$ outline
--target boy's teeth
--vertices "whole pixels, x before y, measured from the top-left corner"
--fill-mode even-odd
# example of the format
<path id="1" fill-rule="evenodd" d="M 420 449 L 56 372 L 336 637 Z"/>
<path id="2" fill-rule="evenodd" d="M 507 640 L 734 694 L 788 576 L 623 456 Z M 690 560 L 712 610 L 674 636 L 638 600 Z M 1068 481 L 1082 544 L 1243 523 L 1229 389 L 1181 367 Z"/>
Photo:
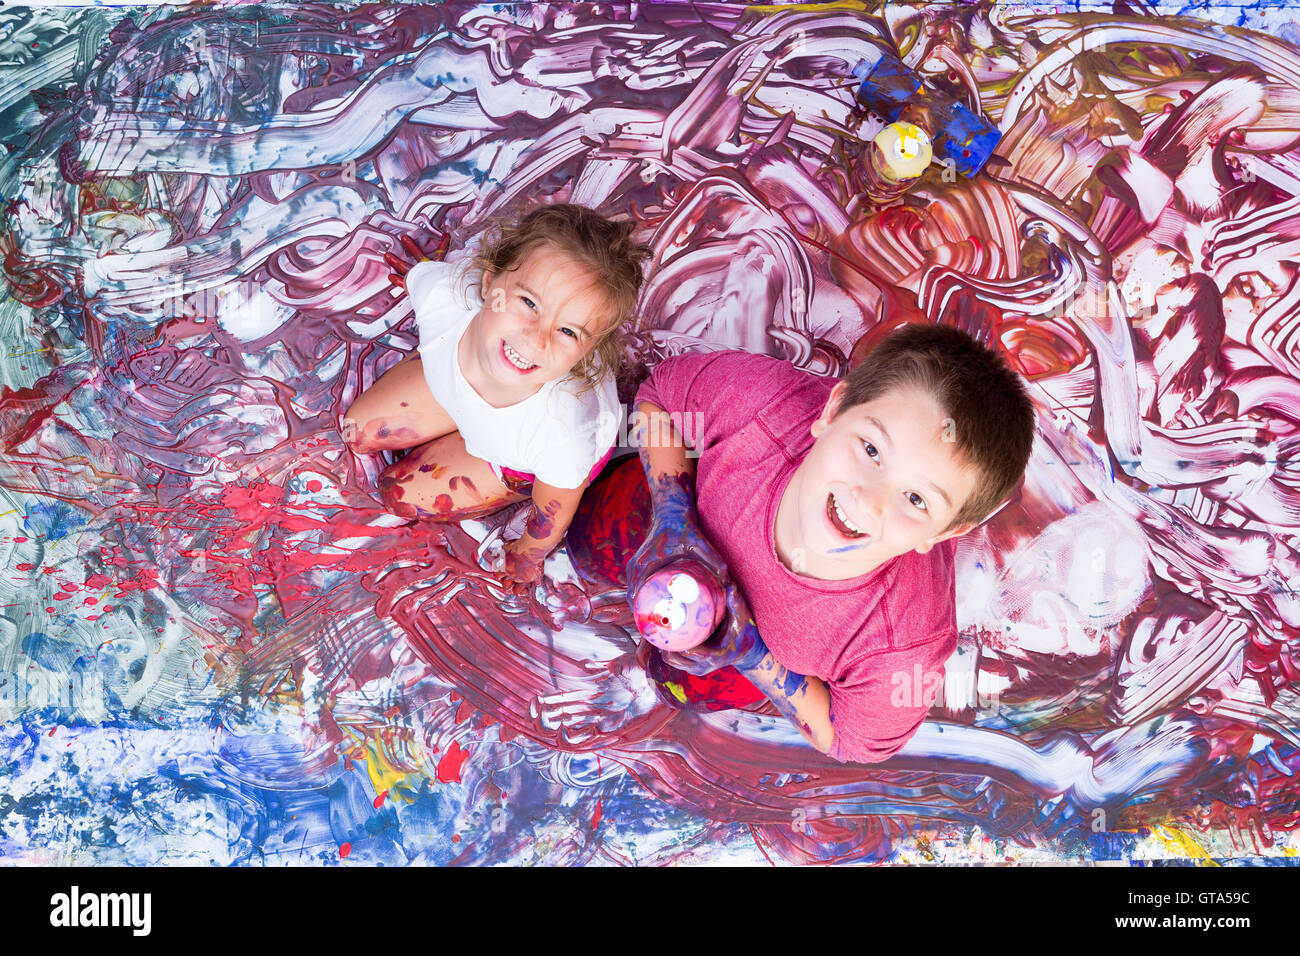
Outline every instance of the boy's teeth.
<path id="1" fill-rule="evenodd" d="M 857 534 L 862 534 L 864 533 L 850 521 L 840 507 L 832 493 L 831 498 L 832 505 L 838 518 L 848 529 Z"/>

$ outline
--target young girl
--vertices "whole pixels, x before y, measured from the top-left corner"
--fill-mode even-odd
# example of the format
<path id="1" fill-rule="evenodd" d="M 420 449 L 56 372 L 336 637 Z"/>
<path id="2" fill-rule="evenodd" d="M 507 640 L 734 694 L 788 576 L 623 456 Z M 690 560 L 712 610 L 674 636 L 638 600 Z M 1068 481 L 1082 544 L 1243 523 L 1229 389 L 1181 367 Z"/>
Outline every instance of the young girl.
<path id="1" fill-rule="evenodd" d="M 414 447 L 380 476 L 380 496 L 390 511 L 402 517 L 449 521 L 481 516 L 531 496 L 533 508 L 523 536 L 506 547 L 505 574 L 523 583 L 539 579 L 545 556 L 561 541 L 587 485 L 610 457 L 621 417 L 614 378 L 619 352 L 618 328 L 632 314 L 642 279 L 640 263 L 649 251 L 631 240 L 631 223 L 614 223 L 578 205 L 559 204 L 537 208 L 483 247 L 471 271 L 444 262 L 420 261 L 405 278 L 421 338 L 418 353 L 392 368 L 354 402 L 344 416 L 343 437 L 358 454 Z"/>

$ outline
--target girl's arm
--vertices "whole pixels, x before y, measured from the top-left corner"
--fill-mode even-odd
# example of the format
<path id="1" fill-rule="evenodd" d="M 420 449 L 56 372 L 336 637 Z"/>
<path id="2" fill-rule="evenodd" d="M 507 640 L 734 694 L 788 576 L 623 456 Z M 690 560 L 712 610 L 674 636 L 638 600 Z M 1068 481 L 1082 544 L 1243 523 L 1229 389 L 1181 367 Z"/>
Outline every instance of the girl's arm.
<path id="1" fill-rule="evenodd" d="M 509 543 L 505 549 L 505 575 L 527 584 L 541 579 L 544 559 L 562 540 L 586 488 L 586 483 L 575 489 L 556 488 L 535 480 L 533 484 L 532 497 L 533 509 L 526 526 L 525 533 L 517 540 Z"/>

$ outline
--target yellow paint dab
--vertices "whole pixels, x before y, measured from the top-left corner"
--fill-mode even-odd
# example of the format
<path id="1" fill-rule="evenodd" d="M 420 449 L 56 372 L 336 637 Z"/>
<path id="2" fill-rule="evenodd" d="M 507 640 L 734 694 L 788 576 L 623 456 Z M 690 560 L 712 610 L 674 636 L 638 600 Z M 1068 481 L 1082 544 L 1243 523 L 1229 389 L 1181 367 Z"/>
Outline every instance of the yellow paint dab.
<path id="1" fill-rule="evenodd" d="M 406 781 L 408 773 L 395 767 L 385 759 L 382 748 L 377 740 L 373 738 L 367 741 L 365 763 L 368 775 L 377 794 L 388 791 L 390 797 L 396 796 L 395 786 Z"/>
<path id="2" fill-rule="evenodd" d="M 682 687 L 675 683 L 665 681 L 663 686 L 671 692 L 678 701 L 684 704 L 687 703 L 687 698 Z"/>
<path id="3" fill-rule="evenodd" d="M 1204 848 L 1187 834 L 1175 828 L 1156 825 L 1152 829 L 1152 833 L 1167 850 L 1184 858 L 1200 860 L 1200 866 L 1218 866 Z"/>

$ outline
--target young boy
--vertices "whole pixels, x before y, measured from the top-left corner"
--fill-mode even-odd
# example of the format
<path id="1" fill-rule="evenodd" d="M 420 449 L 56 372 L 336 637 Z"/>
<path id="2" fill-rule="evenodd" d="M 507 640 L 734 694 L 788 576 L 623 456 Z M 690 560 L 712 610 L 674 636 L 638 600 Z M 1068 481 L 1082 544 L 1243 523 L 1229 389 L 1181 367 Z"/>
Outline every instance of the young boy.
<path id="1" fill-rule="evenodd" d="M 693 353 L 669 359 L 659 366 L 637 394 L 642 458 L 655 510 L 648 538 L 627 566 L 630 596 L 661 562 L 687 554 L 711 566 L 726 584 L 729 614 L 722 633 L 692 652 L 651 656 L 650 675 L 677 700 L 696 709 L 739 705 L 766 696 L 820 750 L 841 761 L 878 762 L 891 756 L 916 732 L 930 704 L 897 690 L 912 687 L 917 664 L 933 688 L 956 645 L 953 540 L 989 516 L 1020 481 L 1032 449 L 1034 410 L 1018 377 L 992 352 L 956 328 L 910 324 L 889 335 L 840 383 L 813 375 L 772 357 L 742 352 Z M 698 423 L 692 443 L 699 455 L 697 474 L 673 420 Z"/>

